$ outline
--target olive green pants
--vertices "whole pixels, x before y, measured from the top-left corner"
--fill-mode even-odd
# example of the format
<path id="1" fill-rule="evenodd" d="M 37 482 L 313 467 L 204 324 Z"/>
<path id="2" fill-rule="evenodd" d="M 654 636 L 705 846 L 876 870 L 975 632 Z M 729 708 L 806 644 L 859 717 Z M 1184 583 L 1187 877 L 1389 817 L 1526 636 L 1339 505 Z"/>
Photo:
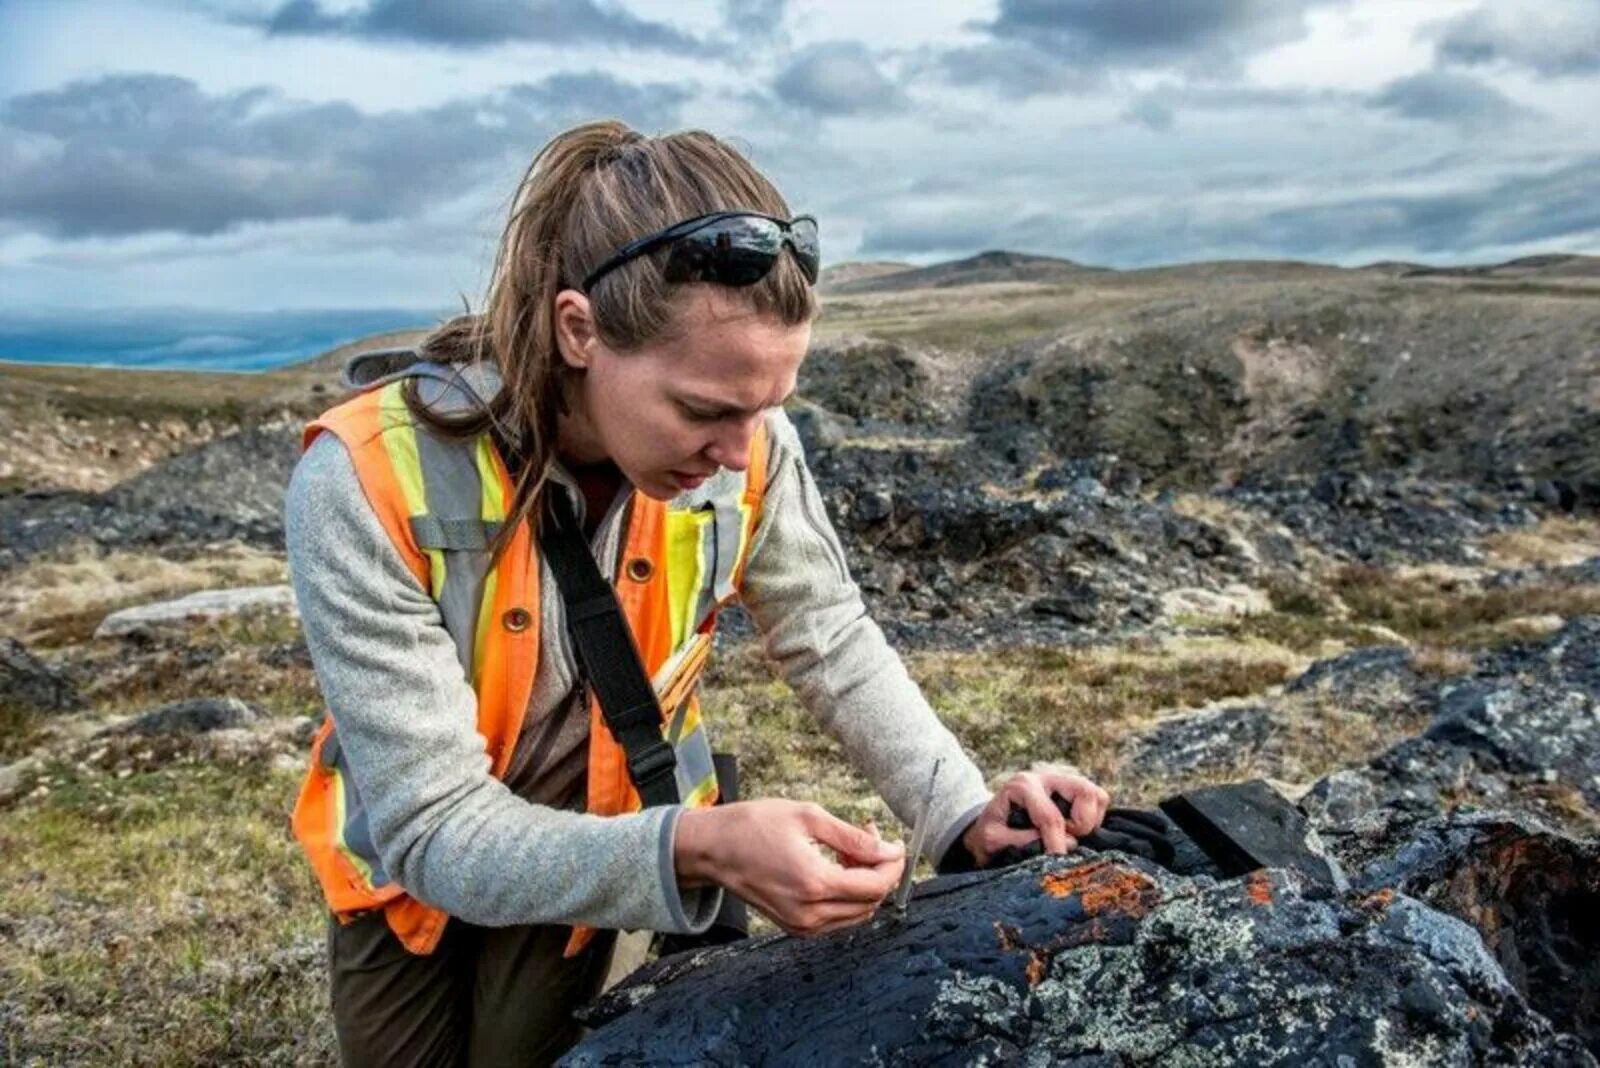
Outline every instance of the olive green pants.
<path id="1" fill-rule="evenodd" d="M 343 1062 L 349 1068 L 373 1066 L 532 1066 L 552 1063 L 580 1038 L 583 1031 L 570 1014 L 599 993 L 608 970 L 616 932 L 600 931 L 580 955 L 570 960 L 561 957 L 572 928 L 561 926 L 477 927 L 452 918 L 434 954 L 421 956 L 410 953 L 391 932 L 379 911 L 342 925 L 329 917 L 328 945 L 333 1014 Z"/>

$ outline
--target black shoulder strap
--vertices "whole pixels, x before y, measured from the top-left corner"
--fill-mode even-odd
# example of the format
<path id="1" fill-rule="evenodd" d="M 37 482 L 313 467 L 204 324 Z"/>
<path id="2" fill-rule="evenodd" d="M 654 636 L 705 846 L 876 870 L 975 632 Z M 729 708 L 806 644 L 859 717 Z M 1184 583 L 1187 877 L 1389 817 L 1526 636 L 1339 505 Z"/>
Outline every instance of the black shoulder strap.
<path id="1" fill-rule="evenodd" d="M 547 492 L 547 522 L 541 525 L 540 545 L 550 563 L 566 607 L 567 622 L 584 675 L 597 696 L 608 727 L 624 749 L 632 782 L 645 807 L 678 803 L 675 752 L 663 739 L 661 709 L 611 585 L 603 578 L 561 487 L 551 487 Z"/>

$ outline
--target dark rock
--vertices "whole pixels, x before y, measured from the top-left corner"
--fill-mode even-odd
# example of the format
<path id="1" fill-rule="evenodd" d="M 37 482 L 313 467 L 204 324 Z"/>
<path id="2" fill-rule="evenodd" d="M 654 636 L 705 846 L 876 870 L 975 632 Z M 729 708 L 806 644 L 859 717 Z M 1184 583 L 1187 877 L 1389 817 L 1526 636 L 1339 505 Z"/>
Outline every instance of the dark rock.
<path id="1" fill-rule="evenodd" d="M 1325 504 L 1337 507 L 1360 507 L 1371 503 L 1374 491 L 1373 481 L 1363 475 L 1329 470 L 1318 477 L 1311 491 L 1312 497 Z"/>
<path id="2" fill-rule="evenodd" d="M 876 339 L 853 338 L 817 345 L 807 356 L 800 370 L 799 393 L 809 401 L 852 418 L 884 420 L 904 424 L 926 423 L 938 419 L 941 412 L 934 396 L 932 368 L 928 357 L 897 342 Z"/>
<path id="3" fill-rule="evenodd" d="M 800 438 L 802 446 L 808 455 L 824 453 L 837 447 L 847 438 L 845 426 L 837 416 L 815 405 L 797 405 L 787 412 Z"/>
<path id="4" fill-rule="evenodd" d="M 1087 586 L 1068 587 L 1056 594 L 1035 599 L 1030 606 L 1030 611 L 1038 615 L 1057 617 L 1079 624 L 1089 624 L 1096 621 L 1098 596 L 1093 589 Z"/>
<path id="5" fill-rule="evenodd" d="M 1576 509 L 1579 498 L 1576 489 L 1567 481 L 1560 479 L 1550 479 L 1539 483 L 1536 492 L 1538 499 L 1549 506 L 1570 513 Z"/>
<path id="6" fill-rule="evenodd" d="M 855 495 L 851 518 L 863 525 L 874 525 L 889 519 L 893 513 L 894 503 L 892 493 L 878 488 L 869 488 Z"/>
<path id="7" fill-rule="evenodd" d="M 884 916 L 863 927 L 810 940 L 772 936 L 658 962 L 631 977 L 581 1015 L 595 1030 L 561 1062 L 566 1065 L 717 1064 L 1324 1064 L 1430 1063 L 1593 1065 L 1577 1039 L 1557 1033 L 1518 993 L 1471 927 L 1403 894 L 1330 895 L 1288 872 L 1264 871 L 1223 883 L 1177 876 L 1143 862 L 1072 856 L 1042 858 L 1008 870 L 936 879 L 920 886 L 904 922 Z"/>
<path id="8" fill-rule="evenodd" d="M 1388 889 L 1411 896 L 1474 926 L 1517 990 L 1559 1029 L 1582 1037 L 1592 1053 L 1600 1054 L 1600 935 L 1600 842 L 1581 842 L 1517 816 L 1501 813 L 1457 813 L 1420 824 L 1403 845 L 1367 866 L 1356 878 L 1357 887 L 1376 892 Z"/>
<path id="9" fill-rule="evenodd" d="M 198 734 L 218 730 L 251 726 L 260 718 L 260 713 L 250 705 L 235 698 L 200 698 L 170 703 L 156 708 L 117 728 L 116 732 L 151 736 L 158 735 Z"/>
<path id="10" fill-rule="evenodd" d="M 1376 646 L 1356 650 L 1334 657 L 1315 662 L 1298 677 L 1286 685 L 1286 692 L 1300 693 L 1323 688 L 1337 697 L 1346 698 L 1381 683 L 1396 683 L 1407 688 L 1414 688 L 1421 679 L 1411 666 L 1411 652 L 1407 648 L 1394 646 Z"/>
<path id="11" fill-rule="evenodd" d="M 1134 740 L 1123 766 L 1124 773 L 1166 777 L 1186 776 L 1201 771 L 1231 768 L 1249 760 L 1261 751 L 1272 732 L 1273 712 L 1264 704 L 1208 708 L 1164 720 Z"/>
<path id="12" fill-rule="evenodd" d="M 1569 782 L 1582 791 L 1591 804 L 1600 805 L 1600 707 L 1592 694 L 1539 685 L 1507 685 L 1473 682 L 1445 690 L 1441 708 L 1423 735 L 1425 739 L 1470 753 L 1481 767 Z"/>
<path id="13" fill-rule="evenodd" d="M 0 638 L 0 704 L 32 711 L 49 713 L 69 711 L 83 707 L 83 702 L 72 682 L 62 673 L 52 669 L 37 658 L 18 640 L 11 638 Z"/>
<path id="14" fill-rule="evenodd" d="M 1310 881 L 1343 891 L 1348 885 L 1340 864 L 1330 855 L 1300 809 L 1263 780 L 1191 789 L 1161 802 L 1160 808 L 1227 875 L 1240 875 L 1263 868 L 1291 869 Z"/>
<path id="15" fill-rule="evenodd" d="M 298 427 L 276 425 L 249 428 L 170 457 L 103 493 L 55 492 L 0 497 L 0 571 L 19 565 L 41 553 L 81 542 L 107 549 L 153 548 L 180 557 L 221 541 L 236 540 L 262 548 L 283 549 L 282 515 L 284 491 L 300 449 Z"/>

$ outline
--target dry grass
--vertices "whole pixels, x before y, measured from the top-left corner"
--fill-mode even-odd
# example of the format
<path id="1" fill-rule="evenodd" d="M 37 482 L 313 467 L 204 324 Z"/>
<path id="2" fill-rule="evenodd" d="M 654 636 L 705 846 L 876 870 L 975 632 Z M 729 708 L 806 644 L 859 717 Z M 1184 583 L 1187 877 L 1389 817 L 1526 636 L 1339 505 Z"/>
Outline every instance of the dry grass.
<path id="1" fill-rule="evenodd" d="M 31 646 L 53 647 L 87 639 L 105 615 L 120 608 L 172 598 L 207 589 L 286 583 L 288 570 L 282 556 L 242 546 L 228 546 L 206 557 L 176 563 L 153 553 L 121 551 L 109 553 L 81 552 L 72 556 L 36 560 L 9 574 L 0 594 L 0 636 L 16 637 Z"/>
<path id="2" fill-rule="evenodd" d="M 1549 627 L 1544 620 L 1530 626 L 1529 620 L 1538 616 L 1566 618 L 1600 612 L 1600 587 L 1583 585 L 1533 584 L 1510 587 L 1481 588 L 1452 574 L 1420 572 L 1399 575 L 1371 566 L 1350 566 L 1337 573 L 1330 584 L 1355 619 L 1387 626 L 1412 641 L 1435 646 L 1484 647 L 1540 633 Z"/>
<path id="3" fill-rule="evenodd" d="M 45 794 L 9 811 L 0 830 L 0 928 L 0 1059 L 8 1063 L 132 1064 L 327 1063 L 332 1047 L 320 953 L 321 909 L 312 879 L 286 832 L 285 818 L 295 776 L 247 764 L 235 767 L 183 765 L 116 779 L 58 765 L 51 769 Z"/>
<path id="4" fill-rule="evenodd" d="M 1482 543 L 1489 555 L 1489 563 L 1498 570 L 1534 566 L 1571 566 L 1600 555 L 1600 519 L 1586 517 L 1552 516 L 1531 527 L 1498 532 L 1485 538 Z"/>
<path id="5" fill-rule="evenodd" d="M 1022 649 L 991 653 L 916 653 L 907 658 L 908 668 L 935 709 L 981 767 L 996 773 L 1045 760 L 1068 761 L 1114 788 L 1120 773 L 1120 747 L 1127 734 L 1165 709 L 1200 706 L 1221 699 L 1262 693 L 1293 675 L 1304 661 L 1284 649 L 1263 643 L 1203 638 L 1086 650 Z M 724 657 L 708 684 L 707 706 L 718 746 L 739 753 L 746 776 L 745 796 L 783 796 L 816 801 L 852 820 L 876 819 L 886 829 L 895 822 L 866 781 L 849 768 L 839 747 L 826 736 L 782 684 L 774 680 L 754 648 Z"/>

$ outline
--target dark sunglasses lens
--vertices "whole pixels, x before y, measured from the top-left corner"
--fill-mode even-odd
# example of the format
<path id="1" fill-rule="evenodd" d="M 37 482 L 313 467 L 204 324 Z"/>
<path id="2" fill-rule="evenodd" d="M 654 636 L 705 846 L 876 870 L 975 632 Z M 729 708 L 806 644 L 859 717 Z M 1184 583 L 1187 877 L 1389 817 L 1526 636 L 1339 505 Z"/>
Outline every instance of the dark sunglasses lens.
<path id="1" fill-rule="evenodd" d="M 742 217 L 720 221 L 702 228 L 674 242 L 664 266 L 664 277 L 669 283 L 710 282 L 732 286 L 746 286 L 759 281 L 770 269 L 782 245 L 782 235 L 777 226 L 768 219 Z"/>
<path id="2" fill-rule="evenodd" d="M 788 233 L 788 239 L 795 256 L 807 278 L 812 283 L 816 282 L 820 266 L 820 245 L 818 229 L 816 221 L 809 217 L 800 217 L 792 223 Z"/>

